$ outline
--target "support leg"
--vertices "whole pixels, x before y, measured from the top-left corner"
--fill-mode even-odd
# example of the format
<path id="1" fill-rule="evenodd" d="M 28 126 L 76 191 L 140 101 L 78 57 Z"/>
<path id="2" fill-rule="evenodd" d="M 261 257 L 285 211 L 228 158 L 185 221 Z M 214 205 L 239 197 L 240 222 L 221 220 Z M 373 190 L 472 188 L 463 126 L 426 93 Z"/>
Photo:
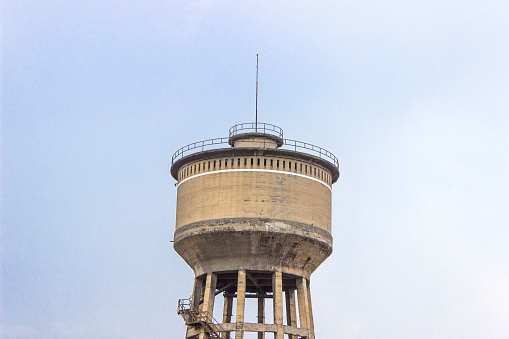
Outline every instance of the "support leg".
<path id="1" fill-rule="evenodd" d="M 196 310 L 200 310 L 200 299 L 203 292 L 204 285 L 204 281 L 203 277 L 196 277 L 194 282 L 193 293 L 191 297 L 191 304 L 190 306 L 191 310 L 195 311 Z M 186 332 L 186 338 L 188 337 L 189 331 L 193 328 L 188 326 Z"/>
<path id="2" fill-rule="evenodd" d="M 272 281 L 273 289 L 273 304 L 274 308 L 273 312 L 274 316 L 274 323 L 277 327 L 277 331 L 275 334 L 275 339 L 284 339 L 283 323 L 283 319 L 282 286 L 282 272 L 274 272 Z"/>
<path id="3" fill-rule="evenodd" d="M 310 339 L 314 339 L 314 323 L 313 319 L 312 306 L 310 290 L 310 285 L 308 282 L 307 286 L 308 302 L 309 321 L 310 320 L 309 328 L 312 335 L 310 338 Z"/>
<path id="4" fill-rule="evenodd" d="M 208 273 L 206 279 L 204 299 L 202 307 L 202 311 L 205 312 L 205 316 L 210 317 L 210 322 L 213 313 L 214 299 L 217 279 L 217 275 L 214 273 Z M 208 335 L 203 327 L 200 332 L 199 339 L 207 339 Z"/>
<path id="5" fill-rule="evenodd" d="M 224 299 L 223 316 L 223 323 L 231 323 L 233 301 L 233 300 L 232 296 L 225 295 Z M 229 337 L 230 332 L 224 332 L 222 335 L 223 339 L 225 339 Z"/>
<path id="6" fill-rule="evenodd" d="M 298 304 L 299 312 L 300 328 L 309 330 L 311 321 L 310 319 L 309 304 L 309 296 L 307 286 L 307 281 L 305 277 L 297 278 L 297 288 Z"/>
<path id="7" fill-rule="evenodd" d="M 295 291 L 296 290 L 293 289 L 285 291 L 286 307 L 287 321 L 287 325 L 290 326 L 297 327 L 296 310 L 295 295 Z M 297 337 L 292 335 L 288 335 L 288 339 L 297 339 Z"/>
<path id="8" fill-rule="evenodd" d="M 245 306 L 246 281 L 246 274 L 245 270 L 238 270 L 237 296 L 237 300 L 236 321 L 236 330 L 235 339 L 242 339 L 243 337 L 244 314 Z"/>
<path id="9" fill-rule="evenodd" d="M 198 310 L 200 305 L 200 299 L 203 291 L 204 285 L 204 279 L 200 277 L 201 278 L 195 278 L 195 279 L 192 298 L 191 305 L 191 309 L 194 310 Z"/>
<path id="10" fill-rule="evenodd" d="M 263 297 L 259 297 L 258 300 L 258 323 L 264 324 L 265 322 L 265 298 Z M 258 339 L 265 339 L 265 332 L 258 332 Z"/>

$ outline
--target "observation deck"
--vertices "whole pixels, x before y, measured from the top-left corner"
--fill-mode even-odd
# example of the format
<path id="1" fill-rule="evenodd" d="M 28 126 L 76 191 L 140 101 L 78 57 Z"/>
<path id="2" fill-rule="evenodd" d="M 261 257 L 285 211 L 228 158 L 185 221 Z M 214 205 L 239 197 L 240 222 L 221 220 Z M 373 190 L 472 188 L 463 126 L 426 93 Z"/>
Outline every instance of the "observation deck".
<path id="1" fill-rule="evenodd" d="M 175 152 L 172 156 L 172 163 L 171 174 L 176 180 L 180 161 L 189 157 L 197 153 L 208 151 L 213 151 L 226 150 L 234 148 L 240 149 L 244 148 L 251 149 L 276 149 L 281 151 L 294 152 L 304 154 L 318 158 L 330 164 L 331 170 L 333 177 L 332 184 L 338 180 L 340 167 L 338 159 L 333 153 L 318 146 L 305 142 L 283 138 L 283 129 L 272 124 L 271 123 L 244 123 L 236 124 L 229 129 L 229 136 L 204 140 L 192 143 L 182 147 Z"/>

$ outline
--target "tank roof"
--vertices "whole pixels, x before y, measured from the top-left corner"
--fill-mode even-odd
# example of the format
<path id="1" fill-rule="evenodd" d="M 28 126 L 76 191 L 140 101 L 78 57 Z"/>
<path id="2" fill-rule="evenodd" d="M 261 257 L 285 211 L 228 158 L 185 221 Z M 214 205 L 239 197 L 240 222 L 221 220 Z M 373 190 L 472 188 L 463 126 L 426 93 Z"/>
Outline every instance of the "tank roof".
<path id="1" fill-rule="evenodd" d="M 332 153 L 318 146 L 300 141 L 283 138 L 283 131 L 280 127 L 266 123 L 242 123 L 237 124 L 230 128 L 228 137 L 224 137 L 204 140 L 192 143 L 182 147 L 173 154 L 172 159 L 171 174 L 175 178 L 179 168 L 185 163 L 200 158 L 211 158 L 227 154 L 246 155 L 254 150 L 262 150 L 266 153 L 305 157 L 312 161 L 318 162 L 330 168 L 336 182 L 339 177 L 339 161 Z M 235 147 L 238 141 L 250 140 L 265 139 L 273 143 L 275 147 L 268 148 L 260 146 L 259 142 L 253 141 L 251 147 L 249 143 L 243 142 L 241 147 Z"/>

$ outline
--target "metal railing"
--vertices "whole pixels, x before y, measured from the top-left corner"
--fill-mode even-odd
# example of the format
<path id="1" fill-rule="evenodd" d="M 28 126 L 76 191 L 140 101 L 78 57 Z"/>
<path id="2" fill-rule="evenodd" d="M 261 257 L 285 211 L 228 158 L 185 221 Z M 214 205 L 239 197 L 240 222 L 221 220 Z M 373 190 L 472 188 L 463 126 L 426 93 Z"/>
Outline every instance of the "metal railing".
<path id="1" fill-rule="evenodd" d="M 174 153 L 172 157 L 172 164 L 180 158 L 183 158 L 185 153 L 191 154 L 211 149 L 218 149 L 216 148 L 209 148 L 210 146 L 222 144 L 228 144 L 229 138 L 213 138 L 215 139 L 210 139 L 192 143 L 181 148 Z"/>
<path id="2" fill-rule="evenodd" d="M 212 315 L 209 311 L 191 310 L 191 299 L 180 299 L 178 303 L 178 310 L 177 314 L 181 315 L 185 321 L 186 325 L 201 325 L 209 335 L 210 338 L 225 339 L 230 339 L 230 335 L 218 322 Z"/>
<path id="3" fill-rule="evenodd" d="M 294 150 L 294 151 L 301 150 L 307 150 L 313 152 L 312 155 L 316 155 L 320 158 L 327 158 L 327 160 L 333 163 L 335 167 L 339 169 L 339 161 L 336 156 L 330 152 L 318 146 L 303 142 L 289 139 L 283 139 L 283 146 L 280 148 Z"/>
<path id="4" fill-rule="evenodd" d="M 305 153 L 319 157 L 332 163 L 339 171 L 339 161 L 332 153 L 318 146 L 304 142 L 288 139 L 283 139 L 283 145 L 279 148 L 282 149 L 291 150 Z M 172 156 L 172 164 L 177 160 L 189 155 L 207 150 L 218 149 L 222 149 L 218 145 L 228 144 L 229 138 L 222 137 L 195 142 L 185 146 L 176 151 Z M 280 128 L 274 125 L 263 123 L 258 123 L 258 133 L 271 134 L 276 136 L 282 138 L 284 132 Z M 245 123 L 243 124 L 238 124 L 231 128 L 229 132 L 230 137 L 243 134 L 250 133 L 249 131 L 254 131 L 254 127 L 255 123 Z M 275 133 L 266 133 L 271 131 Z"/>
<path id="5" fill-rule="evenodd" d="M 178 304 L 178 313 L 180 314 L 181 310 L 182 311 L 190 310 L 191 308 L 192 298 L 187 298 L 189 299 L 179 299 Z"/>
<path id="6" fill-rule="evenodd" d="M 270 124 L 257 122 L 259 123 L 243 123 L 237 124 L 230 128 L 229 133 L 229 138 L 239 134 L 252 133 L 257 133 L 268 134 L 273 135 L 281 139 L 283 138 L 283 131 L 280 127 Z"/>

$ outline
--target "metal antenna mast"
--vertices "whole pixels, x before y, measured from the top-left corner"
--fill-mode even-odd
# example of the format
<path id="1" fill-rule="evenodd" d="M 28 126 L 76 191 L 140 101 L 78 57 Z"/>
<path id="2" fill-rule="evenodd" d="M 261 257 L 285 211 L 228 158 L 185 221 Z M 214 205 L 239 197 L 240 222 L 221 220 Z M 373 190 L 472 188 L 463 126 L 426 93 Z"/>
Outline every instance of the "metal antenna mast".
<path id="1" fill-rule="evenodd" d="M 257 106 L 258 88 L 258 53 L 256 56 L 257 60 L 256 69 L 256 92 L 255 109 L 255 133 L 257 133 Z"/>

